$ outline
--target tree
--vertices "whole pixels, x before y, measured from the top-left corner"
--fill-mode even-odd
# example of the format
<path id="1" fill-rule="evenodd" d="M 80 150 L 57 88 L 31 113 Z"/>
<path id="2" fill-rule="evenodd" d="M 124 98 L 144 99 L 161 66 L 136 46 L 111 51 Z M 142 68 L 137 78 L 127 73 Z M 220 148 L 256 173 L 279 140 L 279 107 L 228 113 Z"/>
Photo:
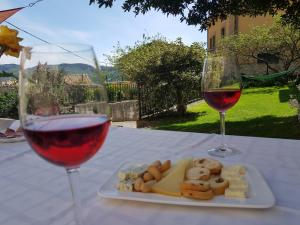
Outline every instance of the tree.
<path id="1" fill-rule="evenodd" d="M 145 38 L 143 42 L 136 43 L 135 47 L 128 47 L 124 49 L 120 48 L 117 49 L 115 57 L 111 58 L 113 63 L 121 72 L 125 76 L 129 79 L 145 87 L 156 88 L 151 95 L 156 96 L 154 100 L 158 102 L 167 95 L 172 95 L 176 102 L 177 110 L 180 114 L 184 114 L 186 109 L 187 100 L 186 96 L 194 90 L 200 91 L 200 72 L 201 74 L 203 60 L 205 56 L 205 50 L 202 44 L 198 43 L 194 43 L 190 46 L 184 45 L 180 38 L 173 42 L 169 42 L 160 36 L 156 38 Z"/>
<path id="2" fill-rule="evenodd" d="M 47 107 L 52 106 L 51 110 L 53 110 L 61 104 L 63 103 L 65 95 L 64 90 L 64 78 L 65 72 L 61 70 L 55 70 L 51 69 L 47 64 L 41 64 L 39 63 L 34 69 L 28 83 L 29 86 L 28 91 L 28 99 L 29 103 L 28 106 L 30 112 L 35 113 L 39 110 Z"/>
<path id="3" fill-rule="evenodd" d="M 7 71 L 3 71 L 1 72 L 0 73 L 0 77 L 11 77 L 16 79 L 17 81 L 18 77 L 16 77 L 13 73 L 5 72 Z"/>
<path id="4" fill-rule="evenodd" d="M 247 58 L 251 58 L 263 62 L 267 67 L 267 71 L 279 72 L 279 70 L 288 70 L 300 64 L 300 31 L 291 25 L 284 25 L 281 20 L 277 19 L 272 26 L 259 26 L 255 27 L 248 33 L 239 34 L 226 37 L 220 41 L 220 47 L 219 51 L 232 55 L 236 56 L 240 59 Z M 262 56 L 267 54 L 275 57 L 279 60 L 279 64 L 282 68 L 279 69 L 272 66 L 272 65 L 267 59 Z"/>
<path id="5" fill-rule="evenodd" d="M 136 15 L 145 13 L 152 10 L 160 11 L 168 16 L 170 15 L 179 16 L 181 21 L 185 21 L 189 25 L 200 25 L 200 29 L 202 30 L 206 29 L 218 20 L 224 20 L 229 15 L 245 15 L 252 16 L 265 15 L 268 13 L 275 16 L 279 11 L 283 12 L 282 17 L 287 23 L 290 23 L 299 28 L 300 28 L 300 1 L 296 0 L 233 0 L 229 1 L 223 0 L 215 0 L 211 1 L 205 0 L 131 0 L 125 0 L 122 7 L 125 12 L 133 11 Z M 112 7 L 114 0 L 90 0 L 90 4 L 97 3 L 101 7 Z"/>

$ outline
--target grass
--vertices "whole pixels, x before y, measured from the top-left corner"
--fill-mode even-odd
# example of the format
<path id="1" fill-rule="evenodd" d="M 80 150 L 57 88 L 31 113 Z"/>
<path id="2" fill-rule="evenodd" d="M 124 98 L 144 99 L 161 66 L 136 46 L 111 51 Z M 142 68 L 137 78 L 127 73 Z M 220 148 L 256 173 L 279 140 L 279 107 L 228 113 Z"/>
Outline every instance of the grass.
<path id="1" fill-rule="evenodd" d="M 297 120 L 297 110 L 291 107 L 288 102 L 289 96 L 289 91 L 287 87 L 268 87 L 264 88 L 251 88 L 243 90 L 242 96 L 236 105 L 226 113 L 226 134 L 246 136 L 253 136 L 279 138 L 296 139 L 300 139 L 300 124 Z M 182 118 L 174 116 L 167 116 L 150 120 L 149 123 L 151 127 L 155 129 L 168 130 L 183 131 L 207 133 L 219 133 L 219 114 L 215 110 L 211 108 L 205 102 L 201 102 L 188 107 L 188 113 L 186 117 Z"/>

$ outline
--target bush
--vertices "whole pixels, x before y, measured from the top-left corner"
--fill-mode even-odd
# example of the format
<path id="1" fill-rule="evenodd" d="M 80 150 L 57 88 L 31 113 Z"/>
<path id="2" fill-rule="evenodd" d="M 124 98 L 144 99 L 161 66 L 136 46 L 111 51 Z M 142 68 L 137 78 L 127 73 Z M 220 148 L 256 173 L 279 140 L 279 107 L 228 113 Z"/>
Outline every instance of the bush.
<path id="1" fill-rule="evenodd" d="M 124 49 L 118 48 L 113 62 L 116 67 L 120 70 L 122 74 L 130 80 L 135 82 L 141 87 L 142 97 L 142 115 L 157 113 L 169 110 L 175 106 L 177 111 L 180 115 L 184 115 L 186 110 L 186 106 L 192 98 L 190 97 L 198 98 L 195 93 L 200 93 L 200 75 L 202 71 L 203 62 L 206 52 L 203 43 L 194 43 L 189 46 L 185 45 L 180 38 L 171 42 L 162 37 L 144 37 L 143 42 L 138 42 L 132 47 L 128 47 Z"/>
<path id="2" fill-rule="evenodd" d="M 10 88 L 12 89 L 5 90 L 0 92 L 0 117 L 7 118 L 11 118 L 18 119 L 18 93 L 17 88 Z"/>
<path id="3" fill-rule="evenodd" d="M 115 82 L 111 83 L 106 83 L 106 88 L 109 102 L 115 102 L 127 100 L 133 100 L 138 98 L 138 91 L 137 86 L 135 83 L 129 82 Z"/>

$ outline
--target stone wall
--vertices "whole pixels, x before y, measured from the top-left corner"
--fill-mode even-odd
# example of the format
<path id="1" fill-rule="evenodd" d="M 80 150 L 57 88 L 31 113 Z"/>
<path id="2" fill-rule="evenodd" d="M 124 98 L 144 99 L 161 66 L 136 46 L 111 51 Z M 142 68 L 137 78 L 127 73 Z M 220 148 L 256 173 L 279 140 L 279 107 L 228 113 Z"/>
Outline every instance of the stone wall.
<path id="1" fill-rule="evenodd" d="M 109 104 L 111 109 L 112 121 L 118 122 L 123 121 L 135 121 L 139 119 L 139 113 L 138 100 L 127 100 L 129 101 L 124 101 L 120 102 L 112 103 Z"/>
<path id="2" fill-rule="evenodd" d="M 109 107 L 108 103 L 104 102 L 91 102 L 89 103 L 77 104 L 75 107 L 75 113 L 93 114 L 94 113 L 107 114 L 109 111 Z"/>
<path id="3" fill-rule="evenodd" d="M 231 74 L 238 73 L 242 75 L 262 75 L 267 74 L 267 67 L 266 65 L 262 63 L 258 63 L 254 60 L 250 59 L 246 61 L 239 60 L 239 62 L 233 57 L 226 57 L 225 62 L 225 74 Z M 283 71 L 283 66 L 280 64 L 270 64 L 270 66 L 271 66 L 279 71 Z M 269 74 L 271 74 L 275 72 L 269 69 Z"/>
<path id="4" fill-rule="evenodd" d="M 254 75 L 252 76 L 259 75 L 263 75 L 267 74 L 267 68 L 266 64 L 262 63 L 257 63 L 257 60 L 250 58 L 245 58 L 241 59 L 241 57 L 238 61 L 233 57 L 226 57 L 225 62 L 225 74 L 230 74 L 238 72 L 242 75 Z M 271 67 L 279 71 L 280 72 L 284 71 L 284 67 L 281 62 L 276 64 L 270 64 Z M 297 63 L 293 63 L 290 67 L 290 69 L 300 67 L 300 63 L 299 60 Z M 277 73 L 270 69 L 268 70 L 269 74 Z M 297 71 L 297 73 L 300 73 L 300 68 Z"/>
<path id="5" fill-rule="evenodd" d="M 0 131 L 5 130 L 6 130 L 6 128 L 10 126 L 14 121 L 14 119 L 4 118 L 0 118 Z"/>
<path id="6" fill-rule="evenodd" d="M 250 75 L 263 75 L 267 74 L 267 66 L 264 64 L 252 63 L 254 64 L 244 64 L 240 65 L 240 72 L 241 74 Z M 270 64 L 270 66 L 271 66 L 279 71 L 282 71 L 282 66 L 281 68 L 280 64 Z M 275 72 L 269 69 L 269 74 L 275 73 Z"/>
<path id="7" fill-rule="evenodd" d="M 80 113 L 91 114 L 95 112 L 98 113 L 106 113 L 110 112 L 111 117 L 113 122 L 130 121 L 134 121 L 138 120 L 139 116 L 139 113 L 138 100 L 127 100 L 129 101 L 125 101 L 113 103 L 97 102 L 82 104 L 77 104 L 75 107 L 75 111 L 76 113 Z"/>

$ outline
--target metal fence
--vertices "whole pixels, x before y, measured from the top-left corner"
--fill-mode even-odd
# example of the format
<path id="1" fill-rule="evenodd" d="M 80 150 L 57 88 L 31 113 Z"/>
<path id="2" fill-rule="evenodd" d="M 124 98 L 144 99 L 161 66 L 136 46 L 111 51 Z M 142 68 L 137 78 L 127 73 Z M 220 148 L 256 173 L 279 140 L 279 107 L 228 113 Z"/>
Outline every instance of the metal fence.
<path id="1" fill-rule="evenodd" d="M 136 84 L 132 82 L 126 81 L 121 81 L 119 82 L 106 82 L 105 85 L 107 90 L 108 100 L 110 102 L 117 102 L 129 100 L 138 100 L 138 88 Z"/>
<path id="2" fill-rule="evenodd" d="M 157 87 L 153 87 L 138 85 L 135 83 L 127 81 L 123 81 L 119 82 L 106 82 L 105 84 L 107 91 L 108 98 L 108 102 L 111 103 L 120 102 L 130 100 L 138 100 L 139 116 L 140 119 L 144 118 L 148 116 L 156 115 L 169 110 L 175 108 L 176 102 L 176 94 L 175 90 L 167 86 Z M 189 90 L 188 93 L 184 93 L 184 97 L 185 101 L 189 103 L 201 99 L 201 95 L 200 90 Z M 1 87 L 0 91 L 0 95 L 5 92 L 11 93 L 12 91 L 17 92 L 17 86 L 13 87 Z M 78 100 L 79 96 L 74 95 L 72 99 Z M 81 96 L 84 92 L 80 92 Z"/>
<path id="3" fill-rule="evenodd" d="M 141 119 L 150 116 L 156 115 L 170 110 L 175 109 L 177 100 L 176 97 L 176 91 L 171 88 L 166 86 L 162 87 L 148 87 L 140 85 L 138 87 L 139 113 L 139 118 Z M 194 102 L 202 98 L 201 94 L 200 90 L 189 90 L 188 93 L 183 93 L 183 97 L 185 102 L 190 103 Z"/>

